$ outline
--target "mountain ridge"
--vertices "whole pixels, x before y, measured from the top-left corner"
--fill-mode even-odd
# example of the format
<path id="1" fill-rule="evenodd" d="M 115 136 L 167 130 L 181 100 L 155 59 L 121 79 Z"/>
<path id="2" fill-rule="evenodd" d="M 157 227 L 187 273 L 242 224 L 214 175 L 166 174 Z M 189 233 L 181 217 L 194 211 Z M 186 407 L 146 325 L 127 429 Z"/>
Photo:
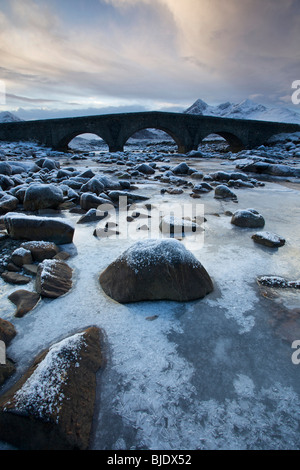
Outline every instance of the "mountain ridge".
<path id="1" fill-rule="evenodd" d="M 22 120 L 12 113 L 7 111 L 2 111 L 4 112 L 0 112 L 0 123 L 15 122 L 21 122 Z"/>
<path id="2" fill-rule="evenodd" d="M 279 122 L 292 123 L 300 124 L 300 113 L 291 110 L 287 108 L 275 108 L 267 107 L 259 103 L 257 103 L 249 99 L 244 100 L 239 103 L 225 102 L 215 106 L 208 104 L 201 99 L 197 99 L 191 106 L 184 111 L 185 114 L 205 115 L 210 116 L 231 118 L 240 119 L 248 119 Z"/>

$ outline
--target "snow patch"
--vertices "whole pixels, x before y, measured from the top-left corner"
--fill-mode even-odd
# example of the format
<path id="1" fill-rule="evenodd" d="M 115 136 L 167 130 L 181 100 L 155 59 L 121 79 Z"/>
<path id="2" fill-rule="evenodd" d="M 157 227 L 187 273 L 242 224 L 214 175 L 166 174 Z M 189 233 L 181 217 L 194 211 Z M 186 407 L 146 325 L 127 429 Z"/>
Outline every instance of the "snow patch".
<path id="1" fill-rule="evenodd" d="M 56 416 L 56 422 L 59 422 L 59 415 L 60 405 L 64 398 L 64 396 L 61 390 L 68 377 L 67 371 L 71 365 L 78 362 L 80 358 L 79 353 L 84 344 L 83 333 L 78 333 L 51 346 L 46 356 L 22 387 L 14 394 L 15 410 L 22 412 L 27 412 L 45 420 L 49 421 L 52 416 Z"/>
<path id="2" fill-rule="evenodd" d="M 52 276 L 53 269 L 57 263 L 57 260 L 50 259 L 46 259 L 41 263 L 40 264 L 42 267 L 41 275 L 41 279 L 46 279 Z"/>
<path id="3" fill-rule="evenodd" d="M 179 263 L 188 263 L 194 268 L 199 267 L 200 263 L 191 252 L 186 249 L 178 240 L 174 239 L 161 240 L 159 239 L 145 239 L 145 240 L 137 242 L 122 254 L 120 260 L 124 259 L 132 269 L 134 269 L 136 273 L 142 268 L 160 263 L 174 264 Z"/>

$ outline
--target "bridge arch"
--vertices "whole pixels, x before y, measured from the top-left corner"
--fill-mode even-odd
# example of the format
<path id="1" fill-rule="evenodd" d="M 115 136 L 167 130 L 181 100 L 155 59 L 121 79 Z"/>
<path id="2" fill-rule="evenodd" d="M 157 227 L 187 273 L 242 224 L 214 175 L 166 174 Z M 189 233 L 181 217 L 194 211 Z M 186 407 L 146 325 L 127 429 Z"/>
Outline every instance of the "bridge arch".
<path id="1" fill-rule="evenodd" d="M 123 145 L 127 145 L 126 144 L 130 138 L 134 136 L 137 132 L 145 130 L 151 130 L 153 129 L 162 131 L 170 137 L 175 142 L 178 147 L 178 148 L 183 145 L 181 141 L 176 134 L 163 126 L 155 126 L 151 125 L 153 126 L 137 126 L 137 129 L 132 132 L 131 130 L 130 135 L 129 134 L 128 136 L 129 132 L 125 138 L 127 140 L 125 140 Z"/>
<path id="2" fill-rule="evenodd" d="M 221 137 L 229 144 L 230 150 L 237 152 L 242 150 L 245 149 L 245 145 L 242 140 L 236 134 L 226 131 L 213 130 L 213 131 L 208 133 L 203 137 L 202 138 L 200 144 L 203 143 L 203 140 L 210 135 L 213 134 L 219 135 Z"/>
<path id="3" fill-rule="evenodd" d="M 178 148 L 178 151 L 184 147 L 184 144 L 180 137 L 177 134 L 177 133 L 164 126 L 155 124 L 145 125 L 137 125 L 131 128 L 130 131 L 126 132 L 126 133 L 123 138 L 123 147 L 127 143 L 130 138 L 135 134 L 140 131 L 152 129 L 156 129 L 165 132 L 174 141 Z"/>
<path id="4" fill-rule="evenodd" d="M 88 129 L 81 128 L 80 129 L 74 130 L 64 135 L 56 144 L 56 149 L 63 151 L 65 151 L 69 149 L 69 144 L 74 138 L 83 134 L 93 134 L 99 137 L 100 138 L 108 145 L 108 143 L 106 142 L 104 137 L 97 131 Z"/>

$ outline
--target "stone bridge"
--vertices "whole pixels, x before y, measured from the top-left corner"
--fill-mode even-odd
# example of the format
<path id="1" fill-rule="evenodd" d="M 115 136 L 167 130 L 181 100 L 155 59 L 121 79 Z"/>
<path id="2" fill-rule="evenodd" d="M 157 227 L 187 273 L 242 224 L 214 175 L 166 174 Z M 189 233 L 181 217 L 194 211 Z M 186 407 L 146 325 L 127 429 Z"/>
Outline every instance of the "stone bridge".
<path id="1" fill-rule="evenodd" d="M 67 150 L 69 142 L 75 137 L 81 134 L 88 133 L 96 134 L 106 142 L 111 152 L 122 151 L 128 139 L 138 131 L 149 128 L 155 128 L 164 131 L 172 137 L 177 144 L 179 153 L 186 153 L 192 150 L 196 150 L 203 139 L 211 134 L 217 134 L 226 139 L 233 150 L 240 150 L 244 148 L 252 148 L 265 143 L 274 134 L 300 132 L 300 125 L 261 121 L 214 117 L 181 113 L 155 112 L 143 112 L 53 119 L 7 123 L 0 124 L 0 140 L 13 142 L 22 141 L 34 141 L 57 150 Z"/>

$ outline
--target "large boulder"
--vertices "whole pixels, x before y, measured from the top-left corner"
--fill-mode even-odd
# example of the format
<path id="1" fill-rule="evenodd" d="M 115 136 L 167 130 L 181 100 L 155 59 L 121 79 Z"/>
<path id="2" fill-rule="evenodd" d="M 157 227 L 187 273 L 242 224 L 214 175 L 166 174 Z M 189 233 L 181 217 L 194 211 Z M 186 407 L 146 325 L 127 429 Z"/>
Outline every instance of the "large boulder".
<path id="1" fill-rule="evenodd" d="M 178 241 L 174 239 L 155 240 L 149 239 L 135 243 L 101 273 L 99 280 L 103 290 L 108 296 L 121 303 L 133 302 L 147 300 L 164 300 L 187 301 L 202 298 L 213 290 L 212 280 L 200 261 Z"/>
<path id="2" fill-rule="evenodd" d="M 4 221 L 6 229 L 11 238 L 25 240 L 50 241 L 59 245 L 72 243 L 74 232 L 74 226 L 64 219 L 63 218 L 30 216 L 17 213 L 9 213 L 4 216 Z"/>
<path id="3" fill-rule="evenodd" d="M 30 450 L 88 450 L 94 409 L 96 390 L 96 373 L 103 363 L 103 358 L 101 348 L 101 330 L 95 327 L 91 327 L 64 339 L 53 345 L 35 359 L 33 364 L 19 381 L 0 398 L 0 440 L 8 443 L 19 449 Z"/>
<path id="4" fill-rule="evenodd" d="M 29 186 L 26 190 L 23 202 L 24 209 L 28 211 L 36 211 L 42 209 L 57 209 L 60 204 L 64 201 L 63 193 L 61 189 L 53 184 L 41 184 L 37 183 Z"/>
<path id="5" fill-rule="evenodd" d="M 236 226 L 246 228 L 260 228 L 264 227 L 265 223 L 265 221 L 263 217 L 259 212 L 254 209 L 250 208 L 250 209 L 243 210 L 239 210 L 234 213 L 231 220 L 231 223 Z"/>

